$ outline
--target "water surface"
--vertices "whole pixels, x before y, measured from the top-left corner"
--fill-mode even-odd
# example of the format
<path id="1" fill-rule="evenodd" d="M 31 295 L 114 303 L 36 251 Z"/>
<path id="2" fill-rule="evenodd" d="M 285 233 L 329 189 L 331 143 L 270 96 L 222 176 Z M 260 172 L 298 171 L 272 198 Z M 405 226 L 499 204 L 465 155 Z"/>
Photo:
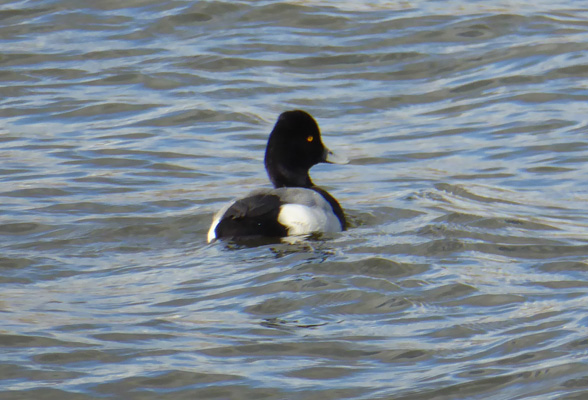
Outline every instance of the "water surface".
<path id="1" fill-rule="evenodd" d="M 397 399 L 582 399 L 588 395 L 588 235 L 587 190 L 588 9 L 572 1 L 496 2 L 491 5 L 464 1 L 351 2 L 317 1 L 268 2 L 104 1 L 85 4 L 65 0 L 9 1 L 0 6 L 0 398 L 5 399 Z M 350 165 L 319 165 L 312 169 L 313 181 L 329 190 L 343 206 L 353 227 L 342 234 L 314 237 L 302 243 L 243 247 L 228 243 L 205 243 L 213 212 L 232 198 L 269 183 L 262 162 L 267 135 L 280 112 L 300 107 L 317 117 L 326 145 L 349 156 Z"/>

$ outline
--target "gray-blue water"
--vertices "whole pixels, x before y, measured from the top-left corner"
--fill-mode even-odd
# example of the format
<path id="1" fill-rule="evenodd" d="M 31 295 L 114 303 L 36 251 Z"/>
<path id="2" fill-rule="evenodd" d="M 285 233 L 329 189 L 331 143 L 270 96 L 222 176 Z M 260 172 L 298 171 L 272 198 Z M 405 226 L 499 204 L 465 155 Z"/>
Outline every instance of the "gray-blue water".
<path id="1" fill-rule="evenodd" d="M 588 6 L 578 1 L 318 1 L 120 1 L 22 0 L 0 4 L 0 398 L 5 399 L 488 399 L 585 399 L 588 393 Z M 347 231 L 298 243 L 241 247 L 228 243 L 205 243 L 212 214 L 232 198 L 269 183 L 262 165 L 266 139 L 279 113 L 289 109 L 305 109 L 317 119 L 327 146 L 348 156 L 350 165 L 318 165 L 311 177 L 340 201 L 353 227 Z"/>

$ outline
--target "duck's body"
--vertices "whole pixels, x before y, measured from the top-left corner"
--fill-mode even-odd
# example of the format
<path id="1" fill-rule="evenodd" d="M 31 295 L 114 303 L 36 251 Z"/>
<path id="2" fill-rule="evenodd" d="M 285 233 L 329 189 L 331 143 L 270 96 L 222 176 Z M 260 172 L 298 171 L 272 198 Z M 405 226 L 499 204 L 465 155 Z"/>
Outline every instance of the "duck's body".
<path id="1" fill-rule="evenodd" d="M 342 209 L 337 201 L 329 193 L 313 184 L 308 173 L 311 167 L 320 162 L 332 162 L 333 155 L 322 143 L 318 126 L 312 117 L 304 111 L 296 110 L 281 114 L 269 138 L 265 158 L 265 167 L 275 188 L 257 190 L 227 205 L 214 216 L 208 235 L 209 242 L 219 238 L 234 238 L 256 236 L 279 237 L 309 234 L 315 232 L 338 232 L 346 229 L 346 220 Z"/>
<path id="2" fill-rule="evenodd" d="M 245 197 L 227 205 L 216 214 L 208 234 L 208 242 L 221 237 L 239 237 L 252 236 L 281 237 L 308 234 L 314 232 L 338 232 L 345 229 L 345 220 L 340 206 L 336 202 L 336 207 L 341 218 L 337 214 L 333 206 L 318 192 L 312 189 L 300 188 L 278 188 L 274 189 L 261 189 L 250 193 Z"/>

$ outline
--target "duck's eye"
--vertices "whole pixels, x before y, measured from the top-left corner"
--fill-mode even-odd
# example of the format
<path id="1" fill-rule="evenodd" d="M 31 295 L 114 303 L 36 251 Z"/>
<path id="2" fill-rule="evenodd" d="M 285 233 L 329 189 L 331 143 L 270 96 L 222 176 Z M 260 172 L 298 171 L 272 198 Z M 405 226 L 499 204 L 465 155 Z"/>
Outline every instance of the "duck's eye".
<path id="1" fill-rule="evenodd" d="M 309 142 L 309 143 L 313 141 L 314 139 L 315 138 L 311 135 L 310 134 L 307 138 L 307 142 Z"/>

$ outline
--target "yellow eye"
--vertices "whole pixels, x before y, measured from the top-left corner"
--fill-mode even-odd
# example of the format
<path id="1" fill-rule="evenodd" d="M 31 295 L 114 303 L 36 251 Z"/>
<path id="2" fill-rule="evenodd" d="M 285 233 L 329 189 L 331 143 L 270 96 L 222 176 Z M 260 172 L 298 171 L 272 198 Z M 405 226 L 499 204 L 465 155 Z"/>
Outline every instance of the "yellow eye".
<path id="1" fill-rule="evenodd" d="M 307 140 L 309 143 L 313 141 L 314 139 L 315 138 L 311 135 L 310 134 L 307 138 Z"/>

